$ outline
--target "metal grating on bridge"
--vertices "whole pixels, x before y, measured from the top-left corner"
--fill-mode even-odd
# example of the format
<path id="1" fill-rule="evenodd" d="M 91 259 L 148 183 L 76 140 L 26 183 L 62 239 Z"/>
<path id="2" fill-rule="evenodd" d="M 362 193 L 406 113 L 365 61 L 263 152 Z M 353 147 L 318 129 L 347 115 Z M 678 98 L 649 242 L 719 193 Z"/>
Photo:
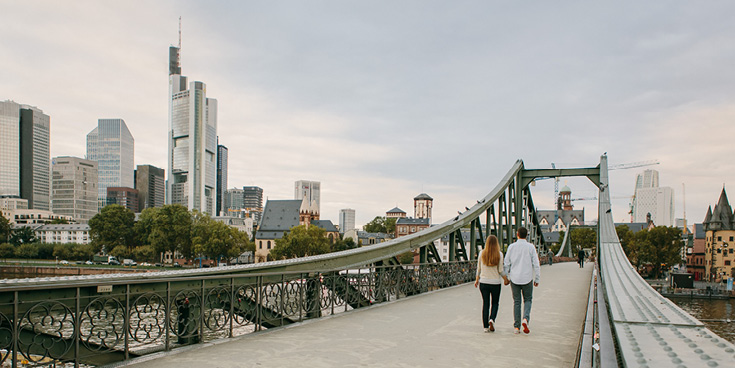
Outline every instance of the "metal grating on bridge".
<path id="1" fill-rule="evenodd" d="M 608 183 L 607 157 L 602 155 L 600 169 L 601 185 L 599 211 L 599 259 L 604 290 L 617 343 L 618 365 L 628 367 L 735 367 L 735 345 L 723 339 L 704 327 L 702 323 L 659 294 L 644 281 L 631 265 L 623 251 L 616 233 L 612 215 L 609 192 L 606 188 Z"/>

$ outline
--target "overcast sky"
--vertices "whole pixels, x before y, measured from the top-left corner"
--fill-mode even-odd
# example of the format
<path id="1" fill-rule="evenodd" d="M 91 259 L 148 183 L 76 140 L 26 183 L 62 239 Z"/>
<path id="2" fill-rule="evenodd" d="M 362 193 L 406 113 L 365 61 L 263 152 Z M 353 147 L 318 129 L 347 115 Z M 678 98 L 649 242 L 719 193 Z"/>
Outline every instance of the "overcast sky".
<path id="1" fill-rule="evenodd" d="M 443 222 L 488 193 L 519 158 L 527 168 L 594 167 L 606 151 L 612 164 L 658 159 L 661 185 L 672 187 L 676 194 L 676 218 L 683 215 L 682 184 L 686 184 L 686 206 L 689 222 L 702 222 L 708 205 L 716 203 L 723 185 L 735 183 L 735 21 L 734 1 L 563 2 L 559 1 L 176 1 L 0 1 L 0 99 L 37 106 L 51 117 L 51 155 L 85 156 L 85 137 L 101 118 L 124 118 L 135 139 L 135 163 L 166 167 L 168 46 L 178 44 L 178 18 L 183 17 L 182 75 L 206 83 L 208 97 L 217 99 L 220 143 L 229 148 L 229 186 L 260 185 L 269 199 L 292 199 L 294 181 L 301 179 L 321 181 L 322 218 L 338 222 L 339 208 L 355 208 L 358 226 L 396 206 L 413 215 L 413 197 L 424 191 L 434 198 L 434 223 Z M 614 220 L 629 221 L 628 206 L 636 175 L 646 168 L 611 171 Z M 535 204 L 541 209 L 553 209 L 553 181 L 547 179 L 532 188 Z M 568 179 L 574 197 L 593 197 L 597 189 L 585 179 Z M 596 201 L 576 201 L 575 209 L 585 206 L 587 220 L 596 219 Z"/>

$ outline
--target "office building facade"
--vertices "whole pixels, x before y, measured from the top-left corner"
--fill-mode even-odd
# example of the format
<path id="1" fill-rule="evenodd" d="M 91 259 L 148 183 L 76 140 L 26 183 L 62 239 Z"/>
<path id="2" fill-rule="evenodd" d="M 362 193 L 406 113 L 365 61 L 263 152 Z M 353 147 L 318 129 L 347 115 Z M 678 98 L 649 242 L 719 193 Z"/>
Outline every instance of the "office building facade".
<path id="1" fill-rule="evenodd" d="M 98 126 L 87 135 L 87 159 L 97 161 L 98 173 L 98 205 L 99 209 L 106 206 L 107 187 L 127 187 L 131 188 L 135 186 L 134 177 L 134 139 L 123 119 L 98 119 Z"/>
<path id="2" fill-rule="evenodd" d="M 303 180 L 299 180 L 295 182 L 295 194 L 294 199 L 300 199 L 307 198 L 308 203 L 311 205 L 312 202 L 316 202 L 316 208 L 320 211 L 320 182 L 316 181 Z"/>
<path id="3" fill-rule="evenodd" d="M 55 214 L 71 216 L 78 223 L 87 223 L 92 217 L 98 213 L 98 169 L 97 162 L 75 157 L 62 156 L 52 159 L 52 209 Z"/>
<path id="4" fill-rule="evenodd" d="M 165 202 L 165 170 L 151 165 L 138 165 L 135 172 L 135 187 L 138 191 L 138 212 L 142 212 L 146 208 L 162 207 Z"/>
<path id="5" fill-rule="evenodd" d="M 345 232 L 355 229 L 355 209 L 341 209 L 339 215 L 339 231 L 341 234 L 345 234 Z"/>
<path id="6" fill-rule="evenodd" d="M 671 187 L 659 187 L 659 175 L 658 171 L 649 169 L 638 175 L 636 179 L 636 184 L 632 206 L 632 221 L 637 223 L 646 222 L 650 219 L 657 226 L 674 226 L 674 192 Z"/>
<path id="7" fill-rule="evenodd" d="M 128 187 L 108 187 L 106 197 L 107 205 L 115 204 L 120 205 L 130 210 L 134 213 L 138 211 L 139 206 L 138 199 L 138 190 Z"/>
<path id="8" fill-rule="evenodd" d="M 0 105 L 0 197 L 28 199 L 30 209 L 50 210 L 51 186 L 50 153 L 50 118 L 39 109 L 32 106 L 19 104 L 12 101 L 2 101 Z"/>
<path id="9" fill-rule="evenodd" d="M 243 208 L 245 208 L 249 214 L 250 217 L 253 218 L 256 223 L 260 225 L 263 211 L 263 189 L 259 187 L 255 186 L 244 186 L 243 189 Z"/>
<path id="10" fill-rule="evenodd" d="M 217 203 L 216 213 L 220 215 L 226 214 L 227 210 L 225 193 L 227 190 L 228 168 L 228 147 L 221 145 L 217 145 Z"/>
<path id="11" fill-rule="evenodd" d="M 217 101 L 207 97 L 205 84 L 198 81 L 187 83 L 187 77 L 181 75 L 180 56 L 180 48 L 172 46 L 169 50 L 169 110 L 167 195 L 167 203 L 184 205 L 191 210 L 197 210 L 215 216 L 217 198 L 216 191 L 217 131 Z"/>

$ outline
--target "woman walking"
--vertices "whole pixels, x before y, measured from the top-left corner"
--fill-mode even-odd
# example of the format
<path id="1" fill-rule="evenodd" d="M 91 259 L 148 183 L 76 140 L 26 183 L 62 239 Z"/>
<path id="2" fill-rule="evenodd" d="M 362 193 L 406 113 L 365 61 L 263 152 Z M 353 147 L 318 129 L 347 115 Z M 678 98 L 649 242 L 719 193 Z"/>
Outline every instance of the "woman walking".
<path id="1" fill-rule="evenodd" d="M 485 246 L 478 259 L 475 287 L 479 287 L 483 300 L 482 319 L 485 332 L 491 332 L 495 331 L 494 325 L 496 316 L 497 316 L 502 282 L 508 280 L 503 270 L 503 255 L 500 249 L 497 238 L 493 235 L 489 235 L 486 241 Z M 489 309 L 492 304 L 492 310 Z"/>

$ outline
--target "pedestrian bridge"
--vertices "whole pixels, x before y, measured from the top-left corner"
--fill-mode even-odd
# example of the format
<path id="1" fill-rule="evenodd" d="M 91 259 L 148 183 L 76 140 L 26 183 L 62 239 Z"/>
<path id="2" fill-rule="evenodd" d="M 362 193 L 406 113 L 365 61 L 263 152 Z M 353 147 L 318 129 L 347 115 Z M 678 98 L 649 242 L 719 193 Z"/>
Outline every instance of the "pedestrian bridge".
<path id="1" fill-rule="evenodd" d="M 529 363 L 529 349 L 513 350 L 517 341 L 534 341 L 533 350 L 543 351 L 543 361 L 534 365 L 597 367 L 668 367 L 731 366 L 735 360 L 735 346 L 717 337 L 700 323 L 651 289 L 635 272 L 620 248 L 610 211 L 606 155 L 601 157 L 599 166 L 593 168 L 529 170 L 518 160 L 491 192 L 457 216 L 421 232 L 384 243 L 326 255 L 243 266 L 209 269 L 160 272 L 140 275 L 101 275 L 45 279 L 3 280 L 0 284 L 0 362 L 16 366 L 24 360 L 36 365 L 58 361 L 97 366 L 139 361 L 160 354 L 169 354 L 156 364 L 177 360 L 178 352 L 214 343 L 212 348 L 197 349 L 214 361 L 234 337 L 233 344 L 250 344 L 259 348 L 241 350 L 236 365 L 245 364 L 249 356 L 269 352 L 275 362 L 281 352 L 266 342 L 306 333 L 292 342 L 292 350 L 302 351 L 301 361 L 314 366 L 366 356 L 371 351 L 389 357 L 398 350 L 380 350 L 380 346 L 403 346 L 407 357 L 425 351 L 423 359 L 450 359 L 455 349 L 482 356 L 485 340 L 465 340 L 465 334 L 480 330 L 478 295 L 467 283 L 474 279 L 476 256 L 488 232 L 507 246 L 519 226 L 529 228 L 529 239 L 540 247 L 544 245 L 528 184 L 541 177 L 586 176 L 599 187 L 598 260 L 595 270 L 569 270 L 585 287 L 562 300 L 570 305 L 549 317 L 543 314 L 554 310 L 552 299 L 566 291 L 564 276 L 550 277 L 570 266 L 562 264 L 544 268 L 532 315 L 533 334 L 526 340 L 512 340 L 495 353 L 495 359 L 514 359 L 516 367 Z M 370 350 L 339 350 L 337 339 L 322 338 L 318 330 L 342 322 L 347 330 L 326 332 L 357 344 L 362 336 Z M 401 266 L 394 257 L 410 250 L 420 253 L 421 265 Z M 433 241 L 449 236 L 449 262 L 441 262 Z M 416 302 L 423 306 L 406 313 L 394 310 Z M 505 332 L 499 319 L 499 331 L 491 336 L 501 343 Z M 471 228 L 468 248 L 460 230 L 467 227 Z M 405 340 L 411 327 L 421 343 Z M 401 326 L 404 320 L 411 322 L 399 333 L 387 326 Z M 385 335 L 359 335 L 360 331 L 384 331 Z M 336 349 L 337 353 L 323 354 L 324 349 Z M 374 360 L 375 364 L 392 365 L 387 361 Z M 559 328 L 548 330 L 560 321 L 565 321 Z M 507 303 L 511 296 L 507 291 L 502 299 Z M 432 349 L 431 338 L 441 341 Z M 567 344 L 575 351 L 570 359 Z M 423 366 L 407 362 L 401 365 Z"/>
<path id="2" fill-rule="evenodd" d="M 530 335 L 514 335 L 513 330 L 512 294 L 509 286 L 502 289 L 495 333 L 484 333 L 481 321 L 481 299 L 479 291 L 471 283 L 446 288 L 321 319 L 256 334 L 250 334 L 212 344 L 201 344 L 184 352 L 162 353 L 139 359 L 130 366 L 135 368 L 214 367 L 346 367 L 355 366 L 378 367 L 573 367 L 576 361 L 580 336 L 586 315 L 588 293 L 594 265 L 589 263 L 583 270 L 574 261 L 542 267 L 542 281 L 534 293 Z"/>

